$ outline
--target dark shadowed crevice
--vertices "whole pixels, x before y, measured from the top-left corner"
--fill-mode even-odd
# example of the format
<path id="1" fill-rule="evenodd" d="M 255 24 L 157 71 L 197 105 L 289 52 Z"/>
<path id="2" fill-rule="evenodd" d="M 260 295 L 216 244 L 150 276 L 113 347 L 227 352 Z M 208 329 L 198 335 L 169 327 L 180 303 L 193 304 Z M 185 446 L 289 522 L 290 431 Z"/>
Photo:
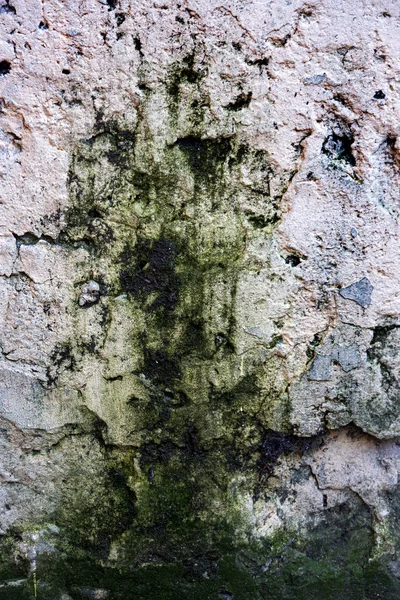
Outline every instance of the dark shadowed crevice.
<path id="1" fill-rule="evenodd" d="M 352 145 L 355 139 L 349 134 L 344 134 L 340 135 L 333 133 L 327 137 L 323 144 L 322 149 L 323 153 L 335 160 L 343 161 L 354 167 L 356 162 L 352 152 Z"/>
<path id="2" fill-rule="evenodd" d="M 9 74 L 11 70 L 11 64 L 10 62 L 6 60 L 2 60 L 1 62 L 0 60 L 0 76 L 4 76 Z"/>
<path id="3" fill-rule="evenodd" d="M 228 104 L 225 108 L 231 111 L 239 111 L 245 108 L 248 108 L 252 99 L 252 93 L 251 91 L 246 94 L 245 93 L 241 94 L 232 102 Z"/>

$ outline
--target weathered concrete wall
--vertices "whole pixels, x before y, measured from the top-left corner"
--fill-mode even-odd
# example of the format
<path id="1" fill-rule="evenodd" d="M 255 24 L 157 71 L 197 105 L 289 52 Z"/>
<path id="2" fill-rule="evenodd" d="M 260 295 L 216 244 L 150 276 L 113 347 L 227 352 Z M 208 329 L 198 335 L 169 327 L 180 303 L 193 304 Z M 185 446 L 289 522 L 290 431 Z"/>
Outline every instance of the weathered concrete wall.
<path id="1" fill-rule="evenodd" d="M 271 0 L 265 1 L 151 0 L 0 0 L 0 237 L 0 446 L 0 598 L 11 599 L 218 600 L 355 600 L 400 598 L 400 492 L 398 481 L 400 466 L 400 248 L 399 211 L 400 8 L 396 1 Z"/>

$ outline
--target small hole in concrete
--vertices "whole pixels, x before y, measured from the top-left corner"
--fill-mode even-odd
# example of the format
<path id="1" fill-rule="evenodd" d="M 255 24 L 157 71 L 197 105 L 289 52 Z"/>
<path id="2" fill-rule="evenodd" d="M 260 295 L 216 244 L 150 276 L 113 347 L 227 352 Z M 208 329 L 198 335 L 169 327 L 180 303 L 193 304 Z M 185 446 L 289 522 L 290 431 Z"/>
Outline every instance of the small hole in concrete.
<path id="1" fill-rule="evenodd" d="M 0 62 L 0 75 L 7 75 L 10 71 L 11 69 L 11 65 L 9 61 L 5 60 L 4 60 Z"/>
<path id="2" fill-rule="evenodd" d="M 300 257 L 299 257 L 295 255 L 290 255 L 285 258 L 285 260 L 286 264 L 290 264 L 293 267 L 295 267 L 299 265 L 301 261 Z"/>
<path id="3" fill-rule="evenodd" d="M 349 106 L 349 103 L 347 99 L 341 95 L 339 94 L 338 94 L 333 97 L 333 100 L 345 106 Z"/>
<path id="4" fill-rule="evenodd" d="M 342 135 L 338 135 L 334 132 L 326 138 L 321 151 L 335 160 L 341 160 L 353 166 L 357 163 L 352 153 L 353 135 L 344 133 Z"/>
<path id="5" fill-rule="evenodd" d="M 42 30 L 47 30 L 48 28 L 48 26 L 46 22 L 42 21 L 39 24 L 38 28 Z"/>
<path id="6" fill-rule="evenodd" d="M 380 62 L 384 62 L 386 61 L 386 57 L 384 53 L 380 50 L 378 49 L 374 49 L 374 58 Z"/>
<path id="7" fill-rule="evenodd" d="M 374 95 L 374 99 L 384 99 L 386 97 L 383 91 L 381 90 L 377 90 Z"/>
<path id="8" fill-rule="evenodd" d="M 95 208 L 94 208 L 90 210 L 89 211 L 88 215 L 93 219 L 100 219 L 102 218 L 102 214 Z"/>
<path id="9" fill-rule="evenodd" d="M 62 72 L 64 75 L 68 75 L 70 74 L 70 70 L 68 69 L 63 69 Z"/>

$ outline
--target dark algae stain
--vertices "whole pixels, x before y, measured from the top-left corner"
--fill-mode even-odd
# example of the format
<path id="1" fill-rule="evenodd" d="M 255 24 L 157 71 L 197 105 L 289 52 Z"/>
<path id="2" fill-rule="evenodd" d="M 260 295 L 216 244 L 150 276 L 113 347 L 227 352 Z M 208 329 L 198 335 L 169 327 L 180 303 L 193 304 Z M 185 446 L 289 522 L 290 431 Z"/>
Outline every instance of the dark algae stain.
<path id="1" fill-rule="evenodd" d="M 121 261 L 124 266 L 120 272 L 120 281 L 122 290 L 132 294 L 135 298 L 142 299 L 147 297 L 153 292 L 157 292 L 158 296 L 150 306 L 150 310 L 155 310 L 160 307 L 172 311 L 178 301 L 179 287 L 179 279 L 174 270 L 176 255 L 178 250 L 174 242 L 165 238 L 158 239 L 152 244 L 150 240 L 139 238 L 134 251 L 127 247 L 121 255 Z"/>
<path id="2" fill-rule="evenodd" d="M 105 121 L 99 112 L 93 136 L 79 144 L 71 160 L 68 184 L 71 201 L 59 243 L 80 259 L 79 269 L 98 273 L 102 293 L 96 310 L 103 310 L 101 342 L 93 336 L 80 344 L 69 341 L 55 348 L 47 386 L 56 389 L 63 374 L 77 370 L 91 358 L 110 368 L 110 375 L 97 374 L 95 393 L 89 397 L 90 375 L 80 391 L 82 407 L 101 404 L 104 418 L 87 411 L 85 425 L 62 442 L 73 466 L 61 476 L 62 501 L 50 517 L 57 527 L 51 542 L 53 550 L 40 553 L 37 559 L 38 598 L 106 598 L 110 600 L 221 600 L 311 599 L 339 600 L 352 585 L 356 598 L 367 598 L 380 576 L 364 569 L 372 543 L 369 511 L 354 497 L 336 509 L 326 508 L 322 522 L 316 517 L 307 526 L 307 535 L 281 530 L 262 539 L 254 537 L 254 525 L 244 504 L 268 501 L 274 494 L 279 464 L 312 451 L 313 440 L 301 440 L 292 434 L 283 414 L 279 431 L 270 427 L 272 405 L 287 402 L 286 383 L 280 387 L 275 381 L 280 364 L 272 352 L 283 338 L 274 336 L 262 358 L 242 355 L 237 348 L 236 306 L 240 273 L 248 267 L 246 255 L 249 234 L 264 242 L 280 219 L 279 202 L 287 183 L 273 197 L 270 182 L 275 173 L 266 152 L 246 146 L 237 135 L 211 135 L 201 123 L 208 105 L 198 92 L 205 74 L 191 53 L 176 67 L 166 86 L 171 134 L 161 141 L 151 135 L 146 106 L 153 92 L 146 87 L 144 106 L 135 127 Z M 349 160 L 351 141 L 332 139 L 324 149 L 339 160 Z M 186 89 L 193 114 L 182 128 L 176 126 Z M 229 108 L 230 113 L 245 110 L 252 100 L 250 93 L 238 96 Z M 11 563 L 10 580 L 26 569 L 26 564 Z M 4 542 L 0 564 L 7 571 L 9 546 Z M 18 592 L 32 598 L 31 578 Z M 388 574 L 381 589 L 396 585 Z M 295 267 L 301 261 L 289 256 L 288 263 Z M 308 466 L 303 464 L 304 477 L 310 477 Z M 134 46 L 142 54 L 138 37 Z M 117 424 L 123 433 L 112 433 Z M 279 489 L 282 498 L 289 490 Z"/>
<path id="3" fill-rule="evenodd" d="M 300 440 L 294 436 L 270 430 L 266 430 L 264 438 L 260 445 L 260 455 L 257 464 L 260 478 L 274 474 L 274 468 L 277 463 L 280 456 L 288 454 L 296 450 Z"/>
<path id="4" fill-rule="evenodd" d="M 180 62 L 175 65 L 170 74 L 166 87 L 170 100 L 172 110 L 175 111 L 178 107 L 183 91 L 183 87 L 188 85 L 197 88 L 206 74 L 206 70 L 200 67 L 196 62 L 196 54 L 194 50 L 181 58 Z M 193 114 L 193 118 L 197 117 Z"/>
<path id="5" fill-rule="evenodd" d="M 217 175 L 220 165 L 224 163 L 231 149 L 231 145 L 229 139 L 221 139 L 211 140 L 203 139 L 192 136 L 177 139 L 174 145 L 180 150 L 187 159 L 195 177 L 211 177 Z"/>

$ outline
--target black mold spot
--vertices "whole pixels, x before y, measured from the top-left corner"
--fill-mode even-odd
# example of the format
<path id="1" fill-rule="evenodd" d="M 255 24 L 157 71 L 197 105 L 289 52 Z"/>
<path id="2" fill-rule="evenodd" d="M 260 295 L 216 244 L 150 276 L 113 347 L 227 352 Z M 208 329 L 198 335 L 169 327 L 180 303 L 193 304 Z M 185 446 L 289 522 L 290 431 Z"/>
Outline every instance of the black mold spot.
<path id="1" fill-rule="evenodd" d="M 246 58 L 245 61 L 248 64 L 253 66 L 254 65 L 258 66 L 260 70 L 261 73 L 264 67 L 268 66 L 269 63 L 269 59 L 265 57 L 264 58 L 258 59 L 252 59 Z"/>
<path id="2" fill-rule="evenodd" d="M 140 464 L 142 467 L 152 463 L 159 462 L 164 462 L 170 459 L 176 452 L 176 448 L 172 444 L 167 442 L 163 444 L 158 445 L 153 442 L 149 442 L 141 445 L 140 456 Z"/>
<path id="3" fill-rule="evenodd" d="M 231 143 L 229 138 L 207 139 L 202 139 L 193 136 L 177 139 L 174 145 L 182 151 L 187 158 L 190 165 L 195 174 L 209 178 L 212 173 L 215 172 L 216 163 L 223 164 L 227 158 L 231 150 Z"/>
<path id="4" fill-rule="evenodd" d="M 246 94 L 242 94 L 237 97 L 233 102 L 228 104 L 226 107 L 229 110 L 234 111 L 238 111 L 248 107 L 251 101 L 252 97 L 252 93 L 251 91 Z"/>
<path id="5" fill-rule="evenodd" d="M 121 263 L 126 266 L 120 271 L 120 281 L 122 289 L 138 298 L 144 300 L 151 292 L 159 292 L 158 298 L 151 304 L 150 311 L 162 307 L 167 310 L 171 311 L 175 308 L 178 298 L 179 278 L 174 274 L 175 261 L 178 251 L 174 242 L 166 238 L 159 238 L 152 246 L 149 240 L 140 238 L 132 251 L 128 246 L 121 255 Z"/>
<path id="6" fill-rule="evenodd" d="M 283 337 L 280 335 L 273 335 L 271 340 L 268 344 L 268 348 L 271 349 L 275 347 L 279 344 L 283 342 Z"/>
<path id="7" fill-rule="evenodd" d="M 311 359 L 314 358 L 316 353 L 315 350 L 320 344 L 323 336 L 322 333 L 316 333 L 313 338 L 313 339 L 309 344 L 309 346 L 307 350 L 307 357 Z"/>
<path id="8" fill-rule="evenodd" d="M 99 219 L 103 218 L 103 216 L 99 211 L 97 208 L 93 208 L 88 211 L 88 213 L 89 217 L 93 219 Z"/>
<path id="9" fill-rule="evenodd" d="M 0 14 L 3 13 L 7 13 L 16 14 L 16 10 L 14 6 L 10 5 L 9 0 L 6 0 L 4 4 L 1 6 L 0 7 Z"/>
<path id="10" fill-rule="evenodd" d="M 192 458 L 194 457 L 201 458 L 204 456 L 204 452 L 201 448 L 200 443 L 198 432 L 196 428 L 193 424 L 190 424 L 185 432 L 183 437 L 185 446 L 185 452 L 188 456 Z"/>
<path id="11" fill-rule="evenodd" d="M 95 119 L 94 129 L 96 133 L 100 131 L 104 131 L 107 130 L 107 125 L 104 121 L 104 113 L 100 110 L 96 110 Z M 94 138 L 89 138 L 89 143 Z M 93 101 L 94 100 L 95 96 L 92 96 Z"/>
<path id="12" fill-rule="evenodd" d="M 168 407 L 173 408 L 178 408 L 189 404 L 189 400 L 185 393 L 178 391 L 172 391 L 169 389 L 167 389 L 162 392 L 162 400 Z"/>
<path id="13" fill-rule="evenodd" d="M 184 58 L 182 62 L 184 66 L 180 73 L 181 78 L 192 84 L 196 83 L 202 78 L 202 74 L 194 68 L 195 57 L 194 53 Z"/>
<path id="14" fill-rule="evenodd" d="M 8 74 L 11 70 L 11 64 L 9 61 L 5 60 L 1 61 L 0 62 L 0 75 L 4 76 Z"/>
<path id="15" fill-rule="evenodd" d="M 349 103 L 347 99 L 342 95 L 340 94 L 338 94 L 333 97 L 333 100 L 343 105 L 344 106 L 349 107 Z"/>
<path id="16" fill-rule="evenodd" d="M 279 214 L 275 213 L 271 216 L 261 215 L 257 215 L 250 212 L 245 212 L 246 216 L 249 222 L 256 229 L 263 229 L 269 225 L 273 225 L 277 223 L 280 219 Z"/>
<path id="17" fill-rule="evenodd" d="M 395 146 L 396 140 L 397 139 L 396 136 L 390 135 L 388 135 L 386 139 L 386 143 L 388 147 L 392 148 Z"/>
<path id="18" fill-rule="evenodd" d="M 171 74 L 169 78 L 169 81 L 167 89 L 170 96 L 174 103 L 178 101 L 180 93 L 180 85 L 183 83 L 194 84 L 198 84 L 204 76 L 204 72 L 198 70 L 195 66 L 195 53 L 193 52 L 182 58 L 179 64 Z"/>
<path id="19" fill-rule="evenodd" d="M 372 349 L 367 350 L 368 355 L 373 355 L 375 351 L 374 347 L 378 346 L 382 349 L 384 347 L 387 338 L 390 332 L 399 327 L 399 325 L 393 324 L 392 325 L 382 326 L 376 326 L 374 329 L 373 336 L 371 341 L 371 345 Z"/>
<path id="20" fill-rule="evenodd" d="M 81 344 L 81 349 L 83 353 L 87 353 L 97 355 L 98 353 L 98 349 L 97 345 L 96 336 L 92 334 L 90 337 L 90 340 L 85 342 Z M 99 293 L 102 294 L 102 292 Z"/>
<path id="21" fill-rule="evenodd" d="M 391 332 L 399 327 L 399 325 L 392 324 L 385 326 L 378 326 L 374 328 L 374 332 L 370 347 L 367 351 L 368 359 L 378 365 L 381 372 L 382 380 L 382 386 L 387 395 L 387 401 L 383 409 L 379 404 L 378 407 L 374 406 L 374 399 L 371 400 L 371 413 L 387 428 L 393 420 L 398 418 L 398 407 L 399 385 L 398 379 L 396 374 L 391 367 L 391 363 L 387 359 L 387 349 L 389 356 L 396 351 L 393 346 L 393 341 L 389 337 Z"/>
<path id="22" fill-rule="evenodd" d="M 384 99 L 386 96 L 382 90 L 377 90 L 379 91 L 376 91 L 373 97 L 375 99 Z"/>
<path id="23" fill-rule="evenodd" d="M 223 334 L 225 333 L 220 332 L 215 336 L 214 341 L 215 347 L 217 350 L 221 348 L 225 348 L 224 349 L 227 353 L 232 354 L 236 351 L 233 344 L 229 338 L 229 335 Z"/>
<path id="24" fill-rule="evenodd" d="M 115 238 L 113 230 L 109 224 L 103 219 L 103 215 L 97 205 L 97 203 L 92 196 L 84 198 L 86 192 L 77 177 L 70 168 L 68 184 L 74 188 L 74 194 L 86 199 L 81 203 L 73 205 L 66 211 L 65 217 L 67 225 L 61 232 L 59 238 L 60 243 L 75 247 L 86 247 L 92 252 L 96 253 L 101 252 L 104 245 L 112 242 Z M 77 163 L 84 159 L 78 156 Z"/>
<path id="25" fill-rule="evenodd" d="M 327 137 L 322 148 L 323 153 L 336 160 L 341 160 L 353 166 L 357 163 L 352 153 L 352 143 L 354 142 L 354 138 L 350 135 L 345 134 L 339 135 L 333 133 Z"/>
<path id="26" fill-rule="evenodd" d="M 109 162 L 116 166 L 120 167 L 124 167 L 126 166 L 127 158 L 123 153 L 117 150 L 115 151 L 110 151 L 106 153 L 107 158 Z"/>
<path id="27" fill-rule="evenodd" d="M 184 333 L 182 337 L 182 341 L 181 345 L 184 351 L 195 351 L 199 349 L 203 348 L 207 341 L 204 330 L 204 323 L 202 319 L 196 318 L 192 318 L 186 325 Z"/>
<path id="28" fill-rule="evenodd" d="M 49 368 L 47 372 L 47 384 L 49 387 L 53 386 L 56 382 L 58 378 L 60 370 L 73 370 L 76 365 L 76 361 L 74 355 L 71 343 L 69 342 L 65 342 L 56 346 L 56 347 L 51 356 L 52 367 Z"/>
<path id="29" fill-rule="evenodd" d="M 135 134 L 131 131 L 118 129 L 115 123 L 106 123 L 103 119 L 103 115 L 100 111 L 96 116 L 96 133 L 84 142 L 86 146 L 90 147 L 94 145 L 99 136 L 103 136 L 111 148 L 105 155 L 111 163 L 118 167 L 125 168 L 133 150 L 135 141 Z M 78 155 L 77 162 L 84 161 L 83 157 Z M 71 173 L 70 184 L 75 176 Z"/>
<path id="30" fill-rule="evenodd" d="M 107 4 L 109 8 L 108 10 L 110 11 L 115 9 L 116 8 L 118 4 L 118 0 L 107 0 Z"/>
<path id="31" fill-rule="evenodd" d="M 118 28 L 126 19 L 126 15 L 122 13 L 118 13 L 115 15 L 117 26 Z"/>
<path id="32" fill-rule="evenodd" d="M 133 40 L 135 48 L 140 55 L 143 58 L 142 45 L 141 41 L 139 37 L 135 37 Z"/>
<path id="33" fill-rule="evenodd" d="M 181 25 L 185 24 L 185 22 L 183 18 L 179 16 L 176 16 L 175 20 L 181 24 L 183 24 Z"/>
<path id="34" fill-rule="evenodd" d="M 298 449 L 299 439 L 295 436 L 290 434 L 286 434 L 271 430 L 266 430 L 264 439 L 260 445 L 259 450 L 260 455 L 256 465 L 259 472 L 260 479 L 263 477 L 272 475 L 274 471 L 274 467 L 278 462 L 279 457 L 282 455 L 286 455 L 297 450 Z"/>

